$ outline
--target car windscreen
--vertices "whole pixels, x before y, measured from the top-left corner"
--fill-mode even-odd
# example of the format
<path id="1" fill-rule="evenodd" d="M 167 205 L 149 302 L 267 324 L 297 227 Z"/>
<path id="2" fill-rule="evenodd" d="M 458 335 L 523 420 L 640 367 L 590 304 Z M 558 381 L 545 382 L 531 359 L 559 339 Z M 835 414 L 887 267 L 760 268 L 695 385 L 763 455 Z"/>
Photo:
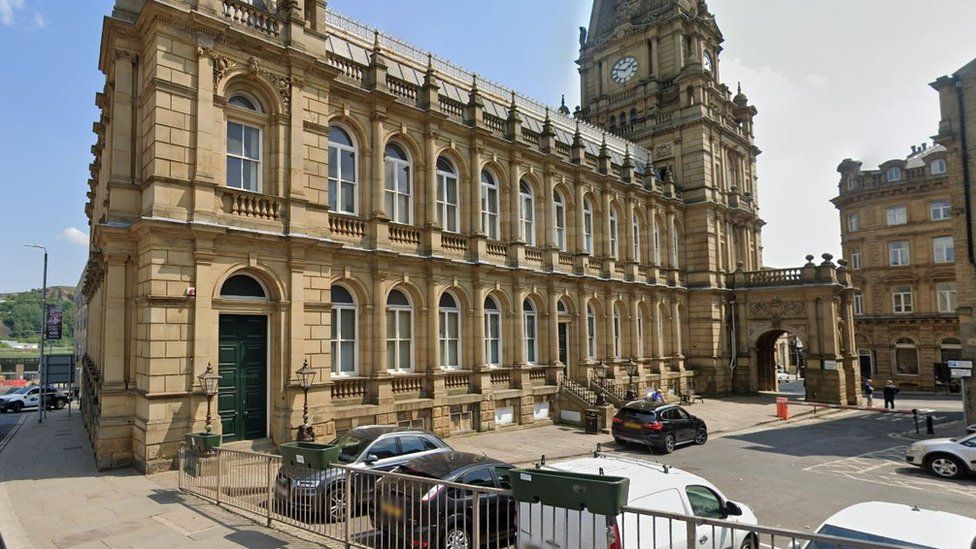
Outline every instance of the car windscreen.
<path id="1" fill-rule="evenodd" d="M 349 433 L 346 433 L 335 438 L 330 444 L 342 447 L 341 448 L 338 458 L 340 462 L 350 463 L 355 461 L 364 451 L 371 441 L 366 439 L 361 438 Z"/>
<path id="2" fill-rule="evenodd" d="M 657 420 L 657 416 L 655 412 L 650 410 L 644 410 L 629 408 L 623 408 L 617 414 L 622 420 L 629 421 L 633 421 L 641 423 L 653 422 Z"/>
<path id="3" fill-rule="evenodd" d="M 25 394 L 30 391 L 33 387 L 29 387 L 25 386 L 15 390 L 9 394 Z"/>
<path id="4" fill-rule="evenodd" d="M 916 544 L 903 541 L 878 535 L 827 524 L 824 524 L 817 533 L 819 534 L 847 538 L 856 541 L 863 541 L 881 544 L 885 544 L 908 549 L 937 549 L 930 546 Z M 814 546 L 818 549 L 847 549 L 846 545 L 836 545 L 825 542 L 819 542 L 815 543 L 811 542 L 808 546 Z"/>

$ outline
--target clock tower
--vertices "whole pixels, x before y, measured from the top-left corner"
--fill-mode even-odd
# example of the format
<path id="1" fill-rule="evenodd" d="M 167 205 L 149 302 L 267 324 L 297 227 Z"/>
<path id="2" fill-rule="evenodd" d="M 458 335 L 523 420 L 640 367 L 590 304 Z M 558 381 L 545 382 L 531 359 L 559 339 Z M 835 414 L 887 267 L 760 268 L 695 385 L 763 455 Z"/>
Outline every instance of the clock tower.
<path id="1" fill-rule="evenodd" d="M 699 371 L 709 386 L 721 390 L 731 382 L 723 373 L 729 364 L 727 274 L 738 268 L 748 271 L 762 269 L 761 227 L 765 224 L 758 215 L 756 157 L 760 152 L 753 143 L 753 119 L 757 112 L 740 89 L 734 91 L 722 82 L 720 57 L 723 36 L 704 0 L 594 0 L 589 26 L 580 33 L 581 107 L 576 116 L 649 149 L 654 166 L 664 178 L 673 179 L 676 202 L 685 223 L 678 229 L 685 244 L 683 269 L 688 291 L 690 349 L 686 350 L 686 364 Z"/>

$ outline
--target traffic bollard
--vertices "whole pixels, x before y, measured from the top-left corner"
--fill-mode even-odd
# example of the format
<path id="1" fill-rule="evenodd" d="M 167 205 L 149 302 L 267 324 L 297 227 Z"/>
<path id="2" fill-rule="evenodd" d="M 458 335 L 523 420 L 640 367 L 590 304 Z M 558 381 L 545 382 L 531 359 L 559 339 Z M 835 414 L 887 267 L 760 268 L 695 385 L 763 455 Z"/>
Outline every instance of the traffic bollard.
<path id="1" fill-rule="evenodd" d="M 926 416 L 926 424 L 927 434 L 934 434 L 934 423 L 933 419 L 931 415 Z"/>

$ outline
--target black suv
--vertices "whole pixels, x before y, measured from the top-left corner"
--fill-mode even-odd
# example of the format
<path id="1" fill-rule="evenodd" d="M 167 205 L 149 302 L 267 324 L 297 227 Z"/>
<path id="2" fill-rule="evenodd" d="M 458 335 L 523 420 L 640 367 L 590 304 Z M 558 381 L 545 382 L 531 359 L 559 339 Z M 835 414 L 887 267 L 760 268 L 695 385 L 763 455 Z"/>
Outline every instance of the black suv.
<path id="1" fill-rule="evenodd" d="M 706 423 L 677 405 L 645 400 L 639 400 L 628 403 L 614 415 L 611 432 L 617 444 L 634 443 L 648 446 L 652 450 L 670 454 L 679 445 L 688 443 L 703 444 L 707 441 L 708 433 Z"/>
<path id="2" fill-rule="evenodd" d="M 419 477 L 416 481 L 396 476 L 387 476 L 376 482 L 373 523 L 397 547 L 443 547 L 448 549 L 472 547 L 474 518 L 475 492 L 460 486 L 440 482 L 462 484 L 477 488 L 510 489 L 509 472 L 513 465 L 476 454 L 457 452 L 446 452 L 419 457 L 397 468 L 392 472 Z M 481 492 L 478 497 L 480 543 L 504 546 L 515 540 L 517 529 L 517 502 L 508 495 L 495 492 Z"/>
<path id="3" fill-rule="evenodd" d="M 350 430 L 334 439 L 330 444 L 342 446 L 337 464 L 365 470 L 388 471 L 412 459 L 433 453 L 451 451 L 450 447 L 442 440 L 431 432 L 394 426 L 362 426 Z M 345 494 L 344 483 L 348 474 L 345 470 L 335 467 L 324 470 L 317 470 L 302 466 L 290 466 L 286 464 L 279 469 L 276 481 L 276 497 L 278 508 L 283 512 L 305 518 L 321 517 L 330 522 L 342 521 L 345 517 Z M 358 515 L 365 511 L 365 507 L 372 502 L 372 489 L 377 477 L 371 475 L 355 475 L 352 487 L 353 497 L 353 514 Z"/>

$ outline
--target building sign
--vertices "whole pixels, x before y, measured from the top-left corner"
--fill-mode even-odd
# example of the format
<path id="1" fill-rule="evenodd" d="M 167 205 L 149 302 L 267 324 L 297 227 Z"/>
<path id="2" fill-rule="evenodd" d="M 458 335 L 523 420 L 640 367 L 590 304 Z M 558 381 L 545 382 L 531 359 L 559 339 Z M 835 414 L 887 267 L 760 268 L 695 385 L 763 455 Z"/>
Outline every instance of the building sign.
<path id="1" fill-rule="evenodd" d="M 951 378 L 968 378 L 972 377 L 972 367 L 973 369 L 972 361 L 964 360 L 953 360 L 947 362 L 949 369 Z"/>
<path id="2" fill-rule="evenodd" d="M 63 310 L 61 305 L 49 305 L 47 310 L 44 335 L 46 340 L 60 340 L 62 336 L 62 322 Z"/>
<path id="3" fill-rule="evenodd" d="M 823 369 L 826 370 L 837 370 L 838 368 L 837 361 L 835 360 L 824 360 L 823 363 Z"/>

